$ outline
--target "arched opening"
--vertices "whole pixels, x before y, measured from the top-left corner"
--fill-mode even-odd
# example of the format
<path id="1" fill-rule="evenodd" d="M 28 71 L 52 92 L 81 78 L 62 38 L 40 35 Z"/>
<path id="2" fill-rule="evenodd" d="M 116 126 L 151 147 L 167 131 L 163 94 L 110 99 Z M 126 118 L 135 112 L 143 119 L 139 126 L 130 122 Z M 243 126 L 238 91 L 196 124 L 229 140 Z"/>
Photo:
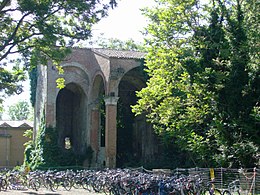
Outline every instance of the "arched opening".
<path id="1" fill-rule="evenodd" d="M 75 154 L 80 154 L 84 151 L 83 133 L 86 126 L 85 122 L 86 116 L 85 103 L 86 97 L 81 87 L 73 83 L 70 83 L 64 88 L 59 91 L 56 101 L 56 126 L 58 133 L 58 144 L 65 150 L 72 149 Z"/>
<path id="2" fill-rule="evenodd" d="M 134 116 L 131 109 L 131 105 L 135 105 L 137 101 L 136 92 L 137 91 L 141 90 L 141 88 L 145 87 L 145 78 L 143 73 L 143 69 L 140 67 L 136 67 L 138 68 L 133 69 L 124 75 L 120 82 L 119 87 L 119 100 L 117 106 L 118 110 L 117 111 L 117 167 L 132 166 L 137 166 L 142 160 L 143 155 L 142 144 L 142 131 L 145 131 L 147 128 L 145 118 L 145 116 L 138 117 L 138 118 Z"/>
<path id="3" fill-rule="evenodd" d="M 105 162 L 105 110 L 105 101 L 104 103 L 105 90 L 103 77 L 101 75 L 97 75 L 93 83 L 92 94 L 92 119 L 91 126 L 92 124 L 91 131 L 91 144 L 92 148 L 94 151 L 95 158 L 95 163 L 100 167 L 104 166 Z"/>
<path id="4" fill-rule="evenodd" d="M 98 113 L 99 117 L 97 120 L 99 121 L 98 126 L 98 139 L 99 147 L 105 147 L 105 105 L 104 100 L 105 92 L 103 79 L 99 74 L 95 79 L 93 85 L 93 90 L 92 90 L 94 106 L 95 107 L 98 109 Z"/>

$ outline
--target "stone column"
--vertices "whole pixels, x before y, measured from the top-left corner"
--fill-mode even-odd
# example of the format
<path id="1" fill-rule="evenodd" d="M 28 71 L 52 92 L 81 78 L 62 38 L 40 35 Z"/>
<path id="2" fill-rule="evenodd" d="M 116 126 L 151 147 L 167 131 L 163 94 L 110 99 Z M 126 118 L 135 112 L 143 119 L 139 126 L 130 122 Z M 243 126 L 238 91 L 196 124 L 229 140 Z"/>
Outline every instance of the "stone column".
<path id="1" fill-rule="evenodd" d="M 116 156 L 117 150 L 116 152 L 117 133 L 117 129 L 116 125 L 117 121 L 116 122 L 117 114 L 117 102 L 119 98 L 120 97 L 110 97 L 112 96 L 105 98 L 106 112 L 106 122 L 105 129 L 106 127 L 105 134 L 105 147 L 106 163 L 106 167 L 111 168 L 115 168 L 116 166 Z"/>

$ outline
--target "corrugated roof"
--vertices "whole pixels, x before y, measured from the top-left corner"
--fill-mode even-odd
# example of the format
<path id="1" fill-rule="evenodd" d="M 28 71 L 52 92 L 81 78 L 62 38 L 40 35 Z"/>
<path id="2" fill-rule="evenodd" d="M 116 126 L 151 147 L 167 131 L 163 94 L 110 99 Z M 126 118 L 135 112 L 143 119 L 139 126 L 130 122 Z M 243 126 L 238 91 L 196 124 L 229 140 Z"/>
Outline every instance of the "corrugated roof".
<path id="1" fill-rule="evenodd" d="M 32 128 L 33 126 L 33 122 L 29 121 L 0 121 L 0 127 L 11 128 L 17 128 L 21 127 L 26 128 Z"/>
<path id="2" fill-rule="evenodd" d="M 142 59 L 144 58 L 146 54 L 145 52 L 131 51 L 120 50 L 110 49 L 96 48 L 92 48 L 91 50 L 96 53 L 109 58 L 116 58 L 133 59 Z"/>

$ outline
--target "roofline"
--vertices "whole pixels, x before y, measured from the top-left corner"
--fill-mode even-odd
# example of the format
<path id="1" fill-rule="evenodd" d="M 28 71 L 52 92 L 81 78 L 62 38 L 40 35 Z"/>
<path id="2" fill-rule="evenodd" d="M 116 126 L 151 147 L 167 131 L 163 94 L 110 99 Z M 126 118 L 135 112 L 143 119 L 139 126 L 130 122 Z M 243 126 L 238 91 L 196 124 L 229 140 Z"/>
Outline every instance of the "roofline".
<path id="1" fill-rule="evenodd" d="M 91 51 L 96 54 L 106 58 L 109 59 L 134 59 L 141 60 L 145 58 L 146 57 L 122 57 L 110 56 L 103 53 L 97 50 L 103 50 L 101 49 L 114 51 L 125 52 L 130 52 L 143 53 L 145 56 L 146 52 L 137 51 L 129 50 L 116 49 L 106 48 L 91 48 L 85 47 L 87 48 L 74 47 L 70 47 L 73 51 L 73 49 L 78 50 L 87 50 Z"/>

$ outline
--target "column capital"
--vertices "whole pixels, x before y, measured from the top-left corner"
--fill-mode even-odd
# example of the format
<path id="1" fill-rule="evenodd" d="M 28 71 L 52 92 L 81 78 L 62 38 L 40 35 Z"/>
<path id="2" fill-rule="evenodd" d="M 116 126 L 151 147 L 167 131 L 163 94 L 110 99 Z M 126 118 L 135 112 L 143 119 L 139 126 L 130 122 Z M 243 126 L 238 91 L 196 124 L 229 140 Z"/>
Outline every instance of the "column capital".
<path id="1" fill-rule="evenodd" d="M 105 104 L 106 105 L 117 105 L 117 100 L 118 102 L 119 97 L 109 96 L 104 98 Z"/>

